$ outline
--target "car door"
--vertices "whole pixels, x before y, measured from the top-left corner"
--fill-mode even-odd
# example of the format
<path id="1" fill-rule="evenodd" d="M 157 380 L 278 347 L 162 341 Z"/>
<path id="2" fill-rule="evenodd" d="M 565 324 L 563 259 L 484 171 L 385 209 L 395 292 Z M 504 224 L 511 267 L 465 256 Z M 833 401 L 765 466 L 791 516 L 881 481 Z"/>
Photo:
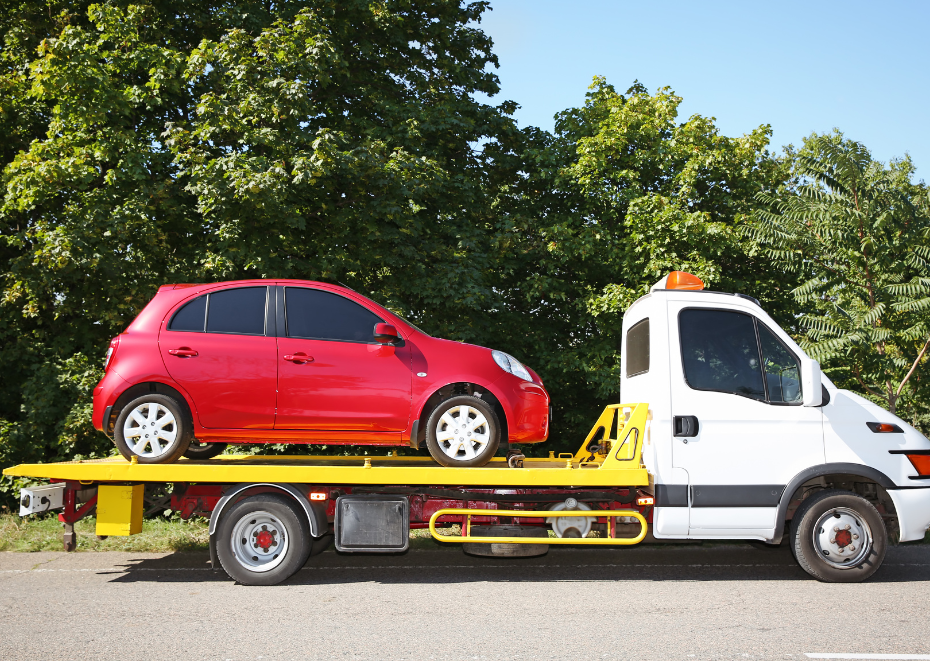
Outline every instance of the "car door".
<path id="1" fill-rule="evenodd" d="M 777 507 L 788 481 L 805 468 L 824 462 L 822 409 L 801 406 L 800 364 L 796 355 L 762 320 L 742 310 L 696 306 L 683 301 L 669 301 L 670 353 L 680 359 L 671 361 L 671 395 L 673 418 L 673 466 L 687 470 L 689 485 L 689 534 L 693 536 L 729 534 L 759 534 L 774 527 Z M 694 416 L 696 430 L 690 432 L 688 416 Z"/>
<path id="2" fill-rule="evenodd" d="M 188 301 L 172 312 L 159 337 L 159 348 L 169 374 L 187 391 L 194 403 L 198 420 L 203 427 L 213 429 L 272 429 L 274 422 L 276 397 L 277 359 L 273 306 L 269 309 L 269 286 L 252 286 L 216 290 Z"/>
<path id="3" fill-rule="evenodd" d="M 280 286 L 285 310 L 284 330 L 278 339 L 278 403 L 275 429 L 386 432 L 401 432 L 407 428 L 410 416 L 412 375 L 409 347 L 384 345 L 374 342 L 374 325 L 384 321 L 376 313 L 359 303 L 337 293 L 308 287 Z"/>

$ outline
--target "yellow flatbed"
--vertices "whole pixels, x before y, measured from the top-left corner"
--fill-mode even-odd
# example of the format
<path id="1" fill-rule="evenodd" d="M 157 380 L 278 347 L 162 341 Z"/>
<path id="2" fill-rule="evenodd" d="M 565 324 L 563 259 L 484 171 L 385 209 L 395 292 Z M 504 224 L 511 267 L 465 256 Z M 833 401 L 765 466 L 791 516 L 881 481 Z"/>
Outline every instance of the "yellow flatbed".
<path id="1" fill-rule="evenodd" d="M 439 485 L 502 487 L 596 487 L 649 486 L 649 476 L 641 460 L 648 409 L 646 404 L 608 406 L 576 454 L 524 459 L 523 467 L 511 468 L 505 458 L 495 458 L 484 467 L 454 468 L 440 466 L 428 457 L 380 456 L 293 456 L 221 455 L 212 459 L 199 461 L 184 459 L 168 464 L 134 464 L 120 457 L 42 464 L 22 464 L 4 470 L 3 475 L 86 482 L 265 483 L 432 486 Z M 587 452 L 588 443 L 597 436 L 599 430 L 604 441 L 610 441 L 610 450 L 603 455 Z M 617 430 L 611 439 L 612 428 Z"/>
<path id="2" fill-rule="evenodd" d="M 645 486 L 649 483 L 648 472 L 641 465 L 607 469 L 597 462 L 572 462 L 572 468 L 566 467 L 570 458 L 524 459 L 524 468 L 510 468 L 505 458 L 495 458 L 488 465 L 478 468 L 451 468 L 439 466 L 429 457 L 360 456 L 344 457 L 322 456 L 272 456 L 223 455 L 206 461 L 181 460 L 170 464 L 153 465 L 133 464 L 120 457 L 44 464 L 22 464 L 4 470 L 3 475 L 88 482 L 169 482 L 214 483 L 266 482 L 277 483 L 385 485 L 439 485 L 513 487 L 547 486 L 586 487 Z"/>

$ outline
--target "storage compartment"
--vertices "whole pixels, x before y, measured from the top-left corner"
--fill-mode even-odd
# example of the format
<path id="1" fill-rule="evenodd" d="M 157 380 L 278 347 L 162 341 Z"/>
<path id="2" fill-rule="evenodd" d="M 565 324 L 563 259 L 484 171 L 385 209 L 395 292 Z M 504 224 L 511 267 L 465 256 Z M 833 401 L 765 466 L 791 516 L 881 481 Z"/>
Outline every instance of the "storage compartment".
<path id="1" fill-rule="evenodd" d="M 407 550 L 409 543 L 409 500 L 404 496 L 370 495 L 344 495 L 337 499 L 334 527 L 336 550 L 343 552 L 402 552 Z"/>

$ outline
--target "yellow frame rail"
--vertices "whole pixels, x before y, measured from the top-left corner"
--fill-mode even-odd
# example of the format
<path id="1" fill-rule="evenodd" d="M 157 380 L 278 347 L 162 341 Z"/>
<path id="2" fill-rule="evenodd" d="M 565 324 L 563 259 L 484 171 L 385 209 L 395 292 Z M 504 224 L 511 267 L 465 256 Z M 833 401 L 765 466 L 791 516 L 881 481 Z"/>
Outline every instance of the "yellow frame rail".
<path id="1" fill-rule="evenodd" d="M 432 515 L 429 522 L 430 533 L 437 541 L 459 543 L 490 543 L 598 545 L 635 545 L 642 541 L 647 533 L 647 522 L 640 512 L 633 510 L 578 510 L 542 511 L 450 508 L 439 510 Z M 613 517 L 626 516 L 636 518 L 641 526 L 641 532 L 634 538 L 552 538 L 530 537 L 496 537 L 470 536 L 472 515 L 477 516 L 502 516 L 526 518 L 573 517 L 585 516 L 590 517 Z M 435 525 L 438 518 L 447 515 L 466 515 L 466 524 L 463 528 L 464 534 L 457 536 L 443 535 L 437 531 Z M 608 518 L 608 534 L 610 534 L 610 527 Z"/>

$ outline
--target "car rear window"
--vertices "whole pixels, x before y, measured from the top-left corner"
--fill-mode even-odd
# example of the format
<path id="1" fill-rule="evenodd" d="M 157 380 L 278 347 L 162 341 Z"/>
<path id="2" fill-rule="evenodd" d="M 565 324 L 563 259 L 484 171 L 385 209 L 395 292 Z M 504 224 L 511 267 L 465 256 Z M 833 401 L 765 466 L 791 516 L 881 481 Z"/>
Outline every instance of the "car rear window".
<path id="1" fill-rule="evenodd" d="M 168 325 L 168 330 L 175 331 L 200 332 L 204 332 L 206 317 L 206 310 L 207 296 L 200 296 L 182 306 L 175 314 Z"/>
<path id="2" fill-rule="evenodd" d="M 288 337 L 359 342 L 373 342 L 375 324 L 383 322 L 381 318 L 362 306 L 340 295 L 314 289 L 287 287 L 285 291 L 287 330 Z"/>

